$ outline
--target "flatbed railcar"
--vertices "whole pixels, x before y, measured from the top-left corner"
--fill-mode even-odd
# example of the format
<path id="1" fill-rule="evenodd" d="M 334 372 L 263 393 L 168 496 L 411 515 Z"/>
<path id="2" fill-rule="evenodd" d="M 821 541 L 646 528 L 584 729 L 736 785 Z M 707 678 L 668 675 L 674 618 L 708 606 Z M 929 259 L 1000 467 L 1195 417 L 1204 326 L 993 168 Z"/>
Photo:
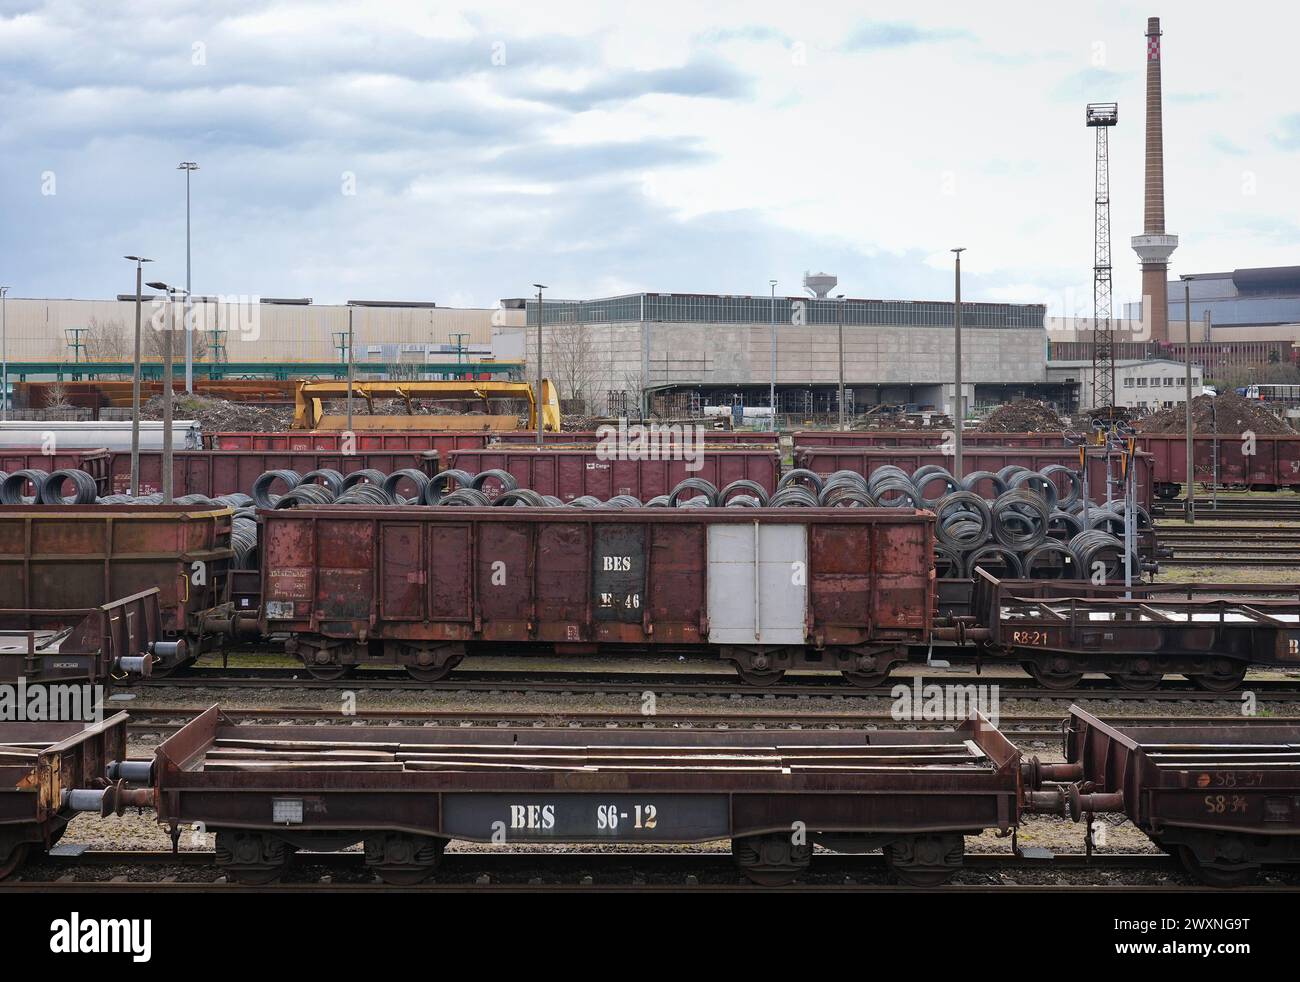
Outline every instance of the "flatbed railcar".
<path id="1" fill-rule="evenodd" d="M 706 650 L 730 661 L 750 682 L 773 682 L 788 668 L 837 669 L 853 682 L 877 685 L 893 663 L 906 660 L 907 645 L 924 643 L 934 634 L 933 514 L 899 509 L 641 509 L 628 511 L 542 508 L 375 508 L 323 506 L 258 512 L 262 527 L 260 632 L 292 634 L 290 644 L 313 675 L 334 679 L 361 665 L 400 665 L 418 679 L 441 679 L 476 645 L 502 643 L 565 654 L 594 654 L 599 650 L 676 649 Z"/>
<path id="2" fill-rule="evenodd" d="M 260 884 L 279 878 L 295 850 L 332 851 L 363 843 L 366 867 L 391 884 L 413 884 L 434 875 L 446 844 L 453 840 L 501 843 L 681 844 L 730 839 L 739 871 L 760 884 L 787 884 L 809 868 L 814 845 L 849 854 L 882 849 L 889 867 L 903 881 L 921 886 L 942 883 L 961 867 L 965 836 L 991 829 L 1007 835 L 1020 819 L 1025 769 L 1019 750 L 977 712 L 951 731 L 634 730 L 375 726 L 275 726 L 235 724 L 214 705 L 159 745 L 152 762 L 132 762 L 113 771 L 142 777 L 140 788 L 108 788 L 87 804 L 104 815 L 131 805 L 152 805 L 173 836 L 195 823 L 216 834 L 216 860 L 233 879 Z"/>
<path id="3" fill-rule="evenodd" d="M 71 818 L 78 812 L 73 791 L 102 789 L 107 763 L 126 759 L 127 714 L 120 713 L 96 723 L 13 721 L 0 722 L 0 880 L 17 870 L 32 852 L 46 852 L 58 842 Z"/>
<path id="4" fill-rule="evenodd" d="M 149 677 L 155 659 L 168 663 L 186 658 L 185 640 L 165 641 L 157 587 L 95 607 L 72 609 L 0 609 L 0 684 L 66 682 L 101 684 L 130 677 Z"/>
<path id="5" fill-rule="evenodd" d="M 1064 734 L 1065 764 L 1047 767 L 1044 775 L 1058 782 L 1059 809 L 1091 825 L 1094 814 L 1123 813 L 1161 849 L 1180 858 L 1188 871 L 1210 886 L 1237 886 L 1251 882 L 1264 865 L 1300 866 L 1300 731 L 1293 725 L 1260 726 L 1206 725 L 1131 726 L 1118 719 L 1108 723 L 1074 706 Z M 1033 792 L 1034 799 L 1044 800 L 1043 792 Z"/>
<path id="6" fill-rule="evenodd" d="M 359 417 L 357 429 L 350 433 L 335 431 L 286 431 L 266 432 L 244 431 L 221 431 L 203 434 L 204 448 L 210 450 L 243 450 L 273 452 L 327 452 L 331 453 L 408 452 L 438 451 L 443 456 L 455 449 L 481 449 L 489 445 L 490 433 L 475 431 L 434 431 L 420 432 L 364 430 L 364 419 Z"/>
<path id="7" fill-rule="evenodd" d="M 1300 668 L 1300 588 L 1233 584 L 1176 584 L 1094 585 L 1091 581 L 1031 580 L 1002 581 L 977 568 L 970 621 L 981 628 L 981 646 L 986 654 L 1017 661 L 1045 688 L 1074 689 L 1088 672 L 1103 672 L 1125 689 L 1157 688 L 1166 674 L 1182 674 L 1203 690 L 1228 691 L 1238 688 L 1252 664 L 1287 669 Z"/>

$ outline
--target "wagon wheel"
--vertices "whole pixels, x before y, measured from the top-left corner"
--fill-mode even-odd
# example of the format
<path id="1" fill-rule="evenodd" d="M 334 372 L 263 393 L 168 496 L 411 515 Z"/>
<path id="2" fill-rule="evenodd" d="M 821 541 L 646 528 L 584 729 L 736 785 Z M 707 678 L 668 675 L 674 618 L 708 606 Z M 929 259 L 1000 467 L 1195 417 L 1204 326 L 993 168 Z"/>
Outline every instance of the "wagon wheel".
<path id="1" fill-rule="evenodd" d="M 304 668 L 312 678 L 321 681 L 336 681 L 351 675 L 355 667 L 350 665 L 317 665 L 305 664 Z"/>
<path id="2" fill-rule="evenodd" d="M 1162 675 L 1127 674 L 1121 673 L 1108 673 L 1108 677 L 1123 689 L 1134 691 L 1145 691 L 1157 688 L 1163 679 Z"/>
<path id="3" fill-rule="evenodd" d="M 1083 681 L 1083 673 L 1049 672 L 1030 662 L 1022 663 L 1022 668 L 1043 688 L 1053 690 L 1066 690 L 1075 688 Z"/>
<path id="4" fill-rule="evenodd" d="M 956 870 L 949 868 L 939 868 L 916 866 L 897 865 L 890 863 L 889 868 L 893 875 L 901 882 L 907 885 L 920 888 L 930 888 L 944 885 L 951 881 Z"/>
<path id="5" fill-rule="evenodd" d="M 30 843 L 22 842 L 14 845 L 4 859 L 0 861 L 0 880 L 4 879 L 16 871 L 25 862 L 30 850 Z"/>
<path id="6" fill-rule="evenodd" d="M 846 670 L 842 672 L 843 677 L 853 686 L 863 688 L 875 688 L 885 684 L 889 677 L 890 672 L 876 672 L 872 673 Z"/>
<path id="7" fill-rule="evenodd" d="M 808 868 L 812 849 L 806 845 L 796 846 L 791 843 L 787 834 L 744 836 L 732 839 L 731 847 L 734 860 L 743 874 L 758 886 L 777 887 L 792 884 Z"/>
<path id="8" fill-rule="evenodd" d="M 1192 848 L 1181 844 L 1178 848 L 1178 855 L 1188 872 L 1205 884 L 1220 888 L 1230 888 L 1248 885 L 1256 880 L 1260 867 L 1255 864 L 1238 864 L 1231 868 L 1213 867 L 1202 864 Z"/>
<path id="9" fill-rule="evenodd" d="M 1192 683 L 1198 688 L 1206 691 L 1223 692 L 1235 690 L 1243 683 L 1247 670 L 1247 666 L 1242 666 L 1224 674 L 1200 674 L 1187 676 Z"/>
<path id="10" fill-rule="evenodd" d="M 411 664 L 407 664 L 403 666 L 405 670 L 411 678 L 418 681 L 431 683 L 443 680 L 457 667 L 461 659 L 453 659 L 440 666 L 422 666 Z"/>
<path id="11" fill-rule="evenodd" d="M 742 666 L 737 664 L 736 669 L 739 676 L 746 684 L 761 687 L 771 686 L 779 682 L 784 677 L 785 669 L 758 670 Z"/>

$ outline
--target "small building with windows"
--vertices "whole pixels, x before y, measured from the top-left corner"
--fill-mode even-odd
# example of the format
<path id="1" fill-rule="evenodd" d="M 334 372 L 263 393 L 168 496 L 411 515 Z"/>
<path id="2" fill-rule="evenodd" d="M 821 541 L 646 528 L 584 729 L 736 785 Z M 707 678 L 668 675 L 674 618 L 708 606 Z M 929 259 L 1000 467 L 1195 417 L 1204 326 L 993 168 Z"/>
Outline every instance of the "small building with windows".
<path id="1" fill-rule="evenodd" d="M 1167 359 L 1117 360 L 1114 364 L 1116 405 L 1153 412 L 1183 404 L 1186 397 L 1186 367 L 1183 362 Z M 1079 396 L 1077 405 L 1088 408 L 1093 405 L 1093 366 L 1091 361 L 1049 361 L 1047 371 L 1049 381 L 1066 385 L 1077 385 Z M 1192 364 L 1192 397 L 1202 395 L 1203 375 L 1201 365 Z"/>

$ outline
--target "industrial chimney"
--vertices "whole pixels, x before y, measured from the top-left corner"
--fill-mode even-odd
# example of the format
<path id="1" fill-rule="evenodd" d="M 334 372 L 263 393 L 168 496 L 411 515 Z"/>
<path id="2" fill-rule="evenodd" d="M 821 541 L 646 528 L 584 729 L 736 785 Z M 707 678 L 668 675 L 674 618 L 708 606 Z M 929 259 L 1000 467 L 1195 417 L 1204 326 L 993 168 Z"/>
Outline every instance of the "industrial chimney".
<path id="1" fill-rule="evenodd" d="M 1146 124 L 1144 234 L 1132 237 L 1131 243 L 1140 260 L 1142 271 L 1142 290 L 1144 318 L 1151 326 L 1151 341 L 1168 341 L 1168 324 L 1167 271 L 1169 258 L 1178 245 L 1178 236 L 1165 234 L 1161 79 L 1160 22 L 1158 17 L 1149 17 L 1147 26 L 1146 71 Z"/>

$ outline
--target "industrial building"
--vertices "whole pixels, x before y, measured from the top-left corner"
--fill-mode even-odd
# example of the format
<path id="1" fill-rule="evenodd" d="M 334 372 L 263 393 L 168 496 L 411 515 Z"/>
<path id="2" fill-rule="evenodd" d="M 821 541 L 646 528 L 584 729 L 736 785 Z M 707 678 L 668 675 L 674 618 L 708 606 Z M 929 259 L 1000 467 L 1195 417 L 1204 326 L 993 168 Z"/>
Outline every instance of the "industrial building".
<path id="1" fill-rule="evenodd" d="M 579 400 L 594 412 L 634 411 L 638 404 L 671 395 L 681 396 L 687 410 L 709 405 L 769 406 L 774 364 L 777 411 L 783 414 L 837 413 L 841 325 L 846 410 L 852 412 L 877 404 L 907 404 L 947 411 L 953 409 L 954 335 L 952 302 L 811 297 L 638 293 L 590 300 L 546 300 L 543 304 L 543 371 L 559 384 L 562 399 Z M 1045 307 L 1034 304 L 962 303 L 964 402 L 967 411 L 1027 395 L 1060 403 L 1071 391 L 1046 377 Z M 502 300 L 503 307 L 527 310 L 529 377 L 535 372 L 538 313 L 537 300 Z"/>
<path id="2" fill-rule="evenodd" d="M 1115 386 L 1114 405 L 1145 411 L 1158 411 L 1186 402 L 1186 368 L 1184 363 L 1169 359 L 1129 360 L 1119 359 L 1114 362 Z M 1094 405 L 1092 362 L 1088 360 L 1053 361 L 1047 365 L 1047 378 L 1064 387 L 1077 387 L 1079 405 L 1085 407 Z M 1192 389 L 1194 397 L 1202 394 L 1203 380 L 1201 367 L 1192 365 Z"/>
<path id="3" fill-rule="evenodd" d="M 205 374 L 243 374 L 253 372 L 289 376 L 331 369 L 346 361 L 349 324 L 354 338 L 354 362 L 368 367 L 417 366 L 431 372 L 447 366 L 516 362 L 521 356 L 523 311 L 440 307 L 431 302 L 355 301 L 337 305 L 315 304 L 308 298 L 288 299 L 197 296 L 193 300 L 194 361 Z M 134 294 L 104 300 L 7 298 L 4 310 L 10 381 L 76 374 L 79 363 L 129 363 L 132 358 L 136 306 Z M 146 296 L 142 302 L 143 360 L 160 361 L 157 333 L 150 326 L 173 314 L 161 297 Z M 183 346 L 173 348 L 177 365 L 183 365 Z"/>

